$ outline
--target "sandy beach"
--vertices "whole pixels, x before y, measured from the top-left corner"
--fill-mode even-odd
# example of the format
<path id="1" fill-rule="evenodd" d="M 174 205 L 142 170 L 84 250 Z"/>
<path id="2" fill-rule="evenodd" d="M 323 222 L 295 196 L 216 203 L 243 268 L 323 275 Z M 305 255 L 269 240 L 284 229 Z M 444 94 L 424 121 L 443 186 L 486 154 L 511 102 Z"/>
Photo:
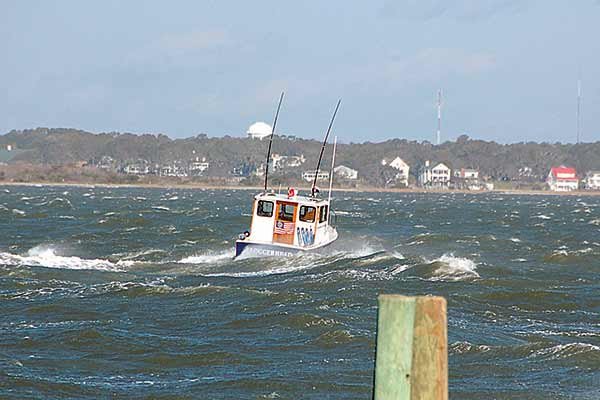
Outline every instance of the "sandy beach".
<path id="1" fill-rule="evenodd" d="M 142 188 L 165 189 L 190 189 L 213 190 L 244 190 L 261 191 L 263 186 L 246 186 L 224 185 L 202 184 L 195 183 L 151 184 L 140 183 L 136 184 L 110 183 L 55 182 L 16 182 L 0 181 L 0 186 L 54 187 L 87 187 L 91 188 L 95 187 L 116 188 Z M 562 196 L 600 196 L 600 191 L 591 191 L 581 190 L 569 192 L 557 192 L 537 190 L 505 189 L 497 189 L 490 191 L 480 191 L 458 190 L 454 189 L 446 190 L 429 190 L 418 188 L 384 188 L 363 186 L 365 187 L 353 188 L 334 187 L 333 192 L 372 192 L 395 193 L 425 193 L 454 194 L 459 193 L 477 195 L 475 194 L 494 193 L 512 195 L 539 195 Z M 305 193 L 310 191 L 310 187 L 298 187 L 299 193 Z M 281 187 L 282 192 L 287 188 Z M 272 188 L 277 191 L 279 189 Z"/>

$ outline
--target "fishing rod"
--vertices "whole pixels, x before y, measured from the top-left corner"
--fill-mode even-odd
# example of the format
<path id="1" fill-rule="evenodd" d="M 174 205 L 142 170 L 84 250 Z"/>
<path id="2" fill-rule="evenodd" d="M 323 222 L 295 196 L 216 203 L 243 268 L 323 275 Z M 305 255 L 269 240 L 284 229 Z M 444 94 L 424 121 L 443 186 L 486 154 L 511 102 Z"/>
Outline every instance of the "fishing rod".
<path id="1" fill-rule="evenodd" d="M 324 139 L 315 171 L 315 175 L 311 189 L 311 196 L 313 197 L 315 196 L 316 184 L 319 170 L 322 159 L 323 154 L 326 146 L 328 137 L 332 128 L 337 112 L 341 102 L 341 99 L 339 99 L 336 106 L 330 122 Z"/>
<path id="2" fill-rule="evenodd" d="M 280 109 L 284 96 L 284 92 L 282 92 L 279 101 L 276 113 L 274 119 L 272 130 L 270 137 L 267 155 L 266 161 L 265 174 L 264 186 L 264 190 L 266 193 L 268 186 L 268 178 L 269 162 L 272 145 L 273 137 L 275 134 L 275 130 L 277 122 Z"/>

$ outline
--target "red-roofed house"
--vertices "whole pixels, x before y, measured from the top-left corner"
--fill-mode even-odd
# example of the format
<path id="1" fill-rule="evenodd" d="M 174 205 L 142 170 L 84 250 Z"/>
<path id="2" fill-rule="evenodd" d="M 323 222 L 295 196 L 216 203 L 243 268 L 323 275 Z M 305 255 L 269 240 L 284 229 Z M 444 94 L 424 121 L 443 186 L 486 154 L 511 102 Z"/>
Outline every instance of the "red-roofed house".
<path id="1" fill-rule="evenodd" d="M 549 174 L 547 178 L 547 182 L 549 186 L 551 191 L 572 191 L 578 189 L 579 181 L 576 170 L 575 168 L 562 166 L 558 167 L 552 167 Z"/>

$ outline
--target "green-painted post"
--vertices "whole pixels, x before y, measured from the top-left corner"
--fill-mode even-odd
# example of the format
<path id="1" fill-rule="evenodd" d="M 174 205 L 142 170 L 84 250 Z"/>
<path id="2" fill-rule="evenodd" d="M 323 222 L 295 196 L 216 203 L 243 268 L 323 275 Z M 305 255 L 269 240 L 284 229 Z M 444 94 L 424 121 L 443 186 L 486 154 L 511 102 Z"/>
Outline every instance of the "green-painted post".
<path id="1" fill-rule="evenodd" d="M 447 339 L 446 300 L 440 297 L 409 297 L 397 295 L 380 295 L 379 302 L 374 396 L 375 400 L 448 400 Z"/>

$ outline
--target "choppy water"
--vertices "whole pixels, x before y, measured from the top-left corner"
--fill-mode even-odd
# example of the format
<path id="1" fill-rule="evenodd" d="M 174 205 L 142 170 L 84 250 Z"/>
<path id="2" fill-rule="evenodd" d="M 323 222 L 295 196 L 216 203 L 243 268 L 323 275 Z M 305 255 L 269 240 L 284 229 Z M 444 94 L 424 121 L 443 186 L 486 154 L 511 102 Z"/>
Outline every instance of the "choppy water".
<path id="1" fill-rule="evenodd" d="M 305 256 L 285 260 L 261 259 L 232 261 L 232 239 L 249 224 L 250 191 L 4 187 L 0 188 L 0 398 L 262 398 L 369 399 L 372 391 L 377 295 L 383 293 L 444 295 L 448 300 L 451 398 L 462 399 L 600 399 L 600 197 L 511 196 L 507 195 L 336 193 L 340 238 L 327 256 Z"/>

